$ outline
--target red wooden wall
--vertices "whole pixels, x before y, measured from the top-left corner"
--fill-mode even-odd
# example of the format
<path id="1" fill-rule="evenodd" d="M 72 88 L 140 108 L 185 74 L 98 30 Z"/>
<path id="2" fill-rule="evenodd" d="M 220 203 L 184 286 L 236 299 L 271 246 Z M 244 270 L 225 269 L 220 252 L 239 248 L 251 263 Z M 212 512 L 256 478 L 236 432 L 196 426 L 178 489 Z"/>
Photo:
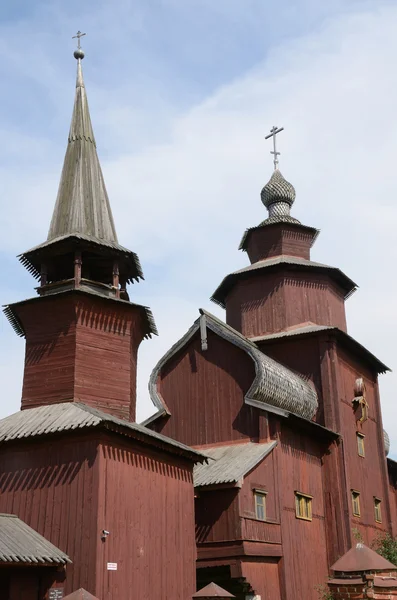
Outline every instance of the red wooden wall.
<path id="1" fill-rule="evenodd" d="M 82 587 L 102 600 L 115 600 L 132 593 L 143 600 L 160 599 L 187 600 L 195 590 L 194 495 L 192 481 L 192 463 L 164 453 L 157 452 L 112 436 L 98 438 L 99 433 L 92 432 L 85 437 L 72 435 L 7 445 L 0 448 L 0 512 L 16 514 L 29 525 L 70 556 L 74 564 L 67 566 L 65 589 L 66 594 Z M 107 562 L 117 563 L 117 571 L 107 571 Z M 100 540 L 102 530 L 110 531 L 110 536 L 104 541 Z"/>
<path id="2" fill-rule="evenodd" d="M 195 590 L 195 569 L 196 549 L 194 531 L 194 493 L 192 481 L 192 463 L 170 456 L 169 463 L 164 453 L 145 450 L 134 444 L 125 444 L 109 439 L 102 441 L 98 458 L 100 478 L 99 487 L 98 530 L 106 529 L 111 533 L 105 542 L 97 541 L 98 556 L 96 578 L 96 596 L 102 600 L 114 600 L 127 597 L 139 598 L 143 600 L 184 600 L 189 599 Z M 108 562 L 118 563 L 118 571 L 109 571 L 105 568 Z"/>
<path id="3" fill-rule="evenodd" d="M 283 422 L 281 433 L 281 442 L 274 452 L 278 462 L 277 466 L 280 509 L 282 513 L 281 525 L 282 529 L 283 557 L 283 565 L 285 576 L 286 598 L 294 598 L 299 592 L 299 597 L 308 600 L 317 600 L 319 596 L 314 586 L 324 583 L 328 577 L 328 570 L 323 489 L 322 457 L 323 451 L 316 442 L 307 436 L 288 428 Z M 312 505 L 313 518 L 311 522 L 296 518 L 295 499 L 295 491 L 313 496 Z"/>
<path id="4" fill-rule="evenodd" d="M 284 269 L 280 271 L 274 272 L 263 269 L 246 279 L 238 281 L 228 295 L 226 302 L 226 319 L 227 323 L 248 337 L 252 337 L 275 333 L 291 327 L 310 322 L 320 325 L 332 325 L 346 331 L 346 320 L 343 293 L 328 276 L 305 271 L 300 273 L 290 272 Z"/>
<path id="5" fill-rule="evenodd" d="M 136 390 L 136 371 L 137 351 L 143 336 L 141 319 L 142 315 L 136 307 L 115 306 L 112 302 L 78 294 L 45 298 L 18 306 L 18 315 L 26 330 L 26 353 L 22 399 L 22 409 L 41 405 L 74 400 L 83 402 L 126 419 L 135 420 Z"/>
<path id="6" fill-rule="evenodd" d="M 169 408 L 172 416 L 166 421 L 154 422 L 151 427 L 172 438 L 190 445 L 199 445 L 245 439 L 258 439 L 259 433 L 258 411 L 244 404 L 244 396 L 255 378 L 255 368 L 252 359 L 243 351 L 208 330 L 208 350 L 202 352 L 199 333 L 195 335 L 187 346 L 170 360 L 160 374 L 159 389 Z"/>
<path id="7" fill-rule="evenodd" d="M 3 445 L 0 450 L 0 512 L 15 514 L 21 519 L 72 558 L 74 565 L 68 565 L 65 591 L 69 593 L 81 587 L 91 591 L 95 590 L 98 496 L 98 471 L 95 467 L 97 452 L 97 441 L 73 435 L 65 437 Z"/>

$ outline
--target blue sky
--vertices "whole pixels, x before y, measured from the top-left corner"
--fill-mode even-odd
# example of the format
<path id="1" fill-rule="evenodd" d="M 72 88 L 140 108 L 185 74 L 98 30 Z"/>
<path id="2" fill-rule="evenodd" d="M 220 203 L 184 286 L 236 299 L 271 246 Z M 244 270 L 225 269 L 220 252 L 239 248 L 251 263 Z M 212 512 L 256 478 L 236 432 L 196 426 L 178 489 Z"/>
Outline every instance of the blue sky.
<path id="1" fill-rule="evenodd" d="M 298 189 L 293 214 L 305 223 L 322 229 L 312 255 L 313 259 L 342 268 L 361 288 L 347 303 L 349 332 L 393 368 L 397 364 L 395 308 L 397 301 L 395 230 L 397 219 L 397 119 L 397 78 L 395 74 L 397 11 L 396 2 L 339 0 L 303 0 L 272 2 L 265 0 L 136 0 L 102 1 L 14 1 L 0 3 L 0 74 L 3 92 L 0 96 L 0 187 L 3 217 L 0 223 L 1 304 L 32 296 L 34 283 L 14 256 L 46 238 L 60 175 L 72 108 L 75 78 L 72 35 L 79 29 L 88 33 L 81 42 L 86 53 L 83 68 L 98 149 L 121 243 L 139 253 L 146 281 L 130 290 L 132 299 L 152 306 L 161 336 L 141 346 L 139 374 L 139 414 L 142 419 L 152 411 L 146 393 L 148 374 L 158 359 L 197 317 L 199 305 L 223 317 L 223 313 L 207 300 L 225 274 L 246 265 L 248 258 L 236 250 L 244 229 L 266 218 L 258 193 L 271 174 L 270 149 L 262 138 L 274 123 L 286 127 L 280 138 L 282 172 Z M 0 412 L 3 416 L 19 408 L 24 347 L 4 318 L 0 320 L 0 373 L 5 393 Z M 389 374 L 380 380 L 385 425 L 397 453 L 395 374 Z"/>

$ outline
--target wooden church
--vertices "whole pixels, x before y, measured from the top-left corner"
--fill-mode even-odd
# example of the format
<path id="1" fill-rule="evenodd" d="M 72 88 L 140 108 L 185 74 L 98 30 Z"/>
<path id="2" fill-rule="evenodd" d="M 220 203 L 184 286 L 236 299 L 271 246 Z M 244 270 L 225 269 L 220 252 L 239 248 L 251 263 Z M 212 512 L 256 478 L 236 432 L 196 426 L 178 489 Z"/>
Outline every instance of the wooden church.
<path id="1" fill-rule="evenodd" d="M 160 359 L 150 378 L 149 389 L 156 413 L 143 424 L 135 423 L 137 354 L 141 340 L 158 332 L 150 309 L 130 301 L 126 285 L 144 277 L 137 255 L 119 244 L 97 152 L 82 73 L 83 50 L 76 49 L 77 75 L 75 102 L 59 189 L 47 241 L 21 254 L 20 261 L 39 282 L 35 296 L 7 306 L 4 312 L 17 334 L 26 338 L 26 349 L 21 411 L 0 421 L 0 600 L 45 600 L 86 598 L 92 600 L 188 600 L 194 597 L 235 597 L 239 600 L 317 600 L 316 586 L 326 583 L 337 560 L 342 574 L 355 547 L 354 529 L 368 546 L 382 531 L 397 535 L 397 463 L 387 458 L 388 438 L 383 429 L 377 377 L 389 369 L 346 332 L 345 301 L 356 289 L 355 283 L 338 269 L 311 260 L 310 252 L 319 230 L 301 223 L 290 214 L 296 192 L 279 171 L 275 152 L 275 171 L 260 194 L 269 216 L 259 225 L 246 230 L 240 245 L 252 264 L 225 277 L 211 298 L 226 310 L 226 323 L 202 309 L 187 333 Z M 374 565 L 374 571 L 392 569 L 393 565 Z M 365 573 L 370 571 L 371 558 L 366 552 Z"/>

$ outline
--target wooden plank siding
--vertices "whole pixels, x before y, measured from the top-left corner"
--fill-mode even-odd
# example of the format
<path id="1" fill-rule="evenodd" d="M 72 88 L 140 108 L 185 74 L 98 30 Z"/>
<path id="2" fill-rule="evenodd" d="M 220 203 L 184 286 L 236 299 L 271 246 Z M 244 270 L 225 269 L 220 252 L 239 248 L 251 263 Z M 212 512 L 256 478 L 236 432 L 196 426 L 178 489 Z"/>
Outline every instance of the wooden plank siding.
<path id="1" fill-rule="evenodd" d="M 328 576 L 328 568 L 325 523 L 325 512 L 323 492 L 322 456 L 323 450 L 318 442 L 290 428 L 282 421 L 279 446 L 274 451 L 278 455 L 279 496 L 280 510 L 282 514 L 281 523 L 286 598 L 294 598 L 299 592 L 299 597 L 308 600 L 317 600 L 318 596 L 315 586 L 324 583 Z M 295 491 L 312 496 L 312 520 L 308 521 L 296 518 Z"/>
<path id="2" fill-rule="evenodd" d="M 241 567 L 242 575 L 250 584 L 254 592 L 264 600 L 281 600 L 282 597 L 280 587 L 279 559 L 268 558 L 264 560 L 242 560 Z"/>
<path id="3" fill-rule="evenodd" d="M 226 303 L 226 322 L 247 337 L 260 336 L 275 333 L 294 326 L 309 322 L 319 325 L 336 326 L 346 332 L 346 319 L 343 293 L 329 276 L 303 271 L 299 274 L 283 269 L 275 272 L 264 269 L 251 274 L 249 278 L 239 280 L 227 296 Z"/>
<path id="4" fill-rule="evenodd" d="M 193 446 L 237 440 L 259 440 L 259 418 L 256 410 L 244 404 L 244 397 L 255 377 L 255 369 L 253 361 L 245 352 L 208 330 L 208 350 L 202 352 L 199 332 L 197 332 L 187 346 L 170 360 L 160 374 L 159 389 L 172 415 L 170 419 L 152 423 L 152 428 L 174 439 Z"/>
<path id="5" fill-rule="evenodd" d="M 22 408 L 29 408 L 41 405 L 67 401 L 80 401 L 125 419 L 135 420 L 137 351 L 143 336 L 142 313 L 133 306 L 116 306 L 109 301 L 76 294 L 69 294 L 63 297 L 43 297 L 36 302 L 18 306 L 18 313 L 26 332 L 26 353 L 22 400 Z"/>
<path id="6" fill-rule="evenodd" d="M 155 598 L 162 600 L 186 600 L 195 592 L 195 569 L 196 549 L 194 531 L 194 492 L 192 482 L 192 463 L 173 457 L 168 458 L 162 453 L 143 449 L 139 445 L 117 442 L 109 437 L 102 439 L 99 456 L 100 488 L 100 501 L 98 515 L 98 530 L 107 529 L 110 533 L 105 542 L 97 540 L 97 551 L 96 596 L 102 600 L 111 600 L 126 597 L 133 589 L 133 596 L 148 600 Z M 105 566 L 109 562 L 117 563 L 118 571 L 108 571 Z"/>
<path id="7" fill-rule="evenodd" d="M 98 480 L 98 473 L 95 467 L 98 443 L 95 439 L 88 439 L 81 436 L 70 435 L 44 440 L 37 440 L 8 444 L 0 448 L 0 512 L 15 514 L 52 543 L 71 557 L 73 564 L 67 566 L 67 579 L 65 590 L 68 594 L 80 587 L 95 592 L 96 549 L 98 500 L 97 494 Z"/>
<path id="8" fill-rule="evenodd" d="M 253 230 L 249 233 L 249 240 L 247 246 L 247 251 L 251 264 L 274 256 L 284 255 L 300 257 L 309 260 L 311 244 L 313 239 L 313 232 L 299 230 L 295 227 L 288 226 L 285 223 L 266 227 L 267 231 L 264 237 L 263 230 L 259 229 Z"/>
<path id="9" fill-rule="evenodd" d="M 377 377 L 352 356 L 338 348 L 338 368 L 340 388 L 340 426 L 343 439 L 347 481 L 347 493 L 349 497 L 351 526 L 358 529 L 362 535 L 365 544 L 370 545 L 373 540 L 380 532 L 389 530 L 391 520 L 386 460 L 383 441 L 383 428 L 378 393 Z M 363 377 L 366 387 L 366 399 L 368 403 L 368 419 L 360 425 L 357 421 L 352 406 L 355 382 L 358 377 Z M 352 516 L 350 492 L 352 488 L 360 492 L 360 501 L 361 515 L 358 519 Z M 374 497 L 380 498 L 382 502 L 382 523 L 376 523 L 374 509 Z M 359 457 L 358 452 L 356 431 L 364 434 L 365 457 Z"/>
<path id="10" fill-rule="evenodd" d="M 192 481 L 192 462 L 131 442 L 120 440 L 119 436 L 89 432 L 86 436 L 73 434 L 10 444 L 0 449 L 0 512 L 15 514 L 68 555 L 74 563 L 66 567 L 65 595 L 82 587 L 102 600 L 114 600 L 134 595 L 146 600 L 153 598 L 183 600 L 190 597 L 195 590 L 195 570 L 196 548 L 194 534 L 194 495 Z M 117 571 L 108 571 L 107 562 L 117 563 Z M 104 529 L 111 534 L 103 541 L 101 535 Z"/>

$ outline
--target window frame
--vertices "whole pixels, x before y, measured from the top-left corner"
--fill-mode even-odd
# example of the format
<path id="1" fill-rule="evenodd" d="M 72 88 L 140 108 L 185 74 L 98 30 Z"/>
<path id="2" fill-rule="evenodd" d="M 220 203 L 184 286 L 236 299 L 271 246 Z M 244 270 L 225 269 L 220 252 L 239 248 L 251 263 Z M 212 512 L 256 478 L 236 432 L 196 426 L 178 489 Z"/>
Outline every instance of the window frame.
<path id="1" fill-rule="evenodd" d="M 365 446 L 364 442 L 365 436 L 363 433 L 357 431 L 356 434 L 357 444 L 357 448 L 358 456 L 362 458 L 365 458 Z M 360 447 L 360 442 L 362 445 L 362 453 L 360 452 L 361 448 Z"/>
<path id="2" fill-rule="evenodd" d="M 361 516 L 360 496 L 360 492 L 357 490 L 352 489 L 351 491 L 352 507 L 352 513 L 354 517 L 356 517 L 360 518 Z M 357 502 L 358 511 L 356 513 L 355 510 L 355 502 Z"/>
<path id="3" fill-rule="evenodd" d="M 381 505 L 382 501 L 379 497 L 375 497 L 374 495 L 374 508 L 375 522 L 378 523 L 382 523 L 382 516 Z M 379 519 L 377 515 L 377 514 L 377 510 L 379 514 Z"/>
<path id="4" fill-rule="evenodd" d="M 259 521 L 264 522 L 267 520 L 267 514 L 266 499 L 268 492 L 262 489 L 258 488 L 254 488 L 253 490 L 254 500 L 254 505 L 255 519 Z M 263 518 L 259 517 L 257 508 L 259 507 L 263 509 Z M 258 497 L 263 499 L 263 502 L 261 506 L 257 501 Z"/>
<path id="5" fill-rule="evenodd" d="M 313 496 L 304 493 L 296 490 L 294 493 L 295 495 L 295 514 L 296 518 L 307 521 L 312 521 L 313 518 L 312 507 Z M 304 510 L 302 512 L 302 506 L 304 506 Z"/>

